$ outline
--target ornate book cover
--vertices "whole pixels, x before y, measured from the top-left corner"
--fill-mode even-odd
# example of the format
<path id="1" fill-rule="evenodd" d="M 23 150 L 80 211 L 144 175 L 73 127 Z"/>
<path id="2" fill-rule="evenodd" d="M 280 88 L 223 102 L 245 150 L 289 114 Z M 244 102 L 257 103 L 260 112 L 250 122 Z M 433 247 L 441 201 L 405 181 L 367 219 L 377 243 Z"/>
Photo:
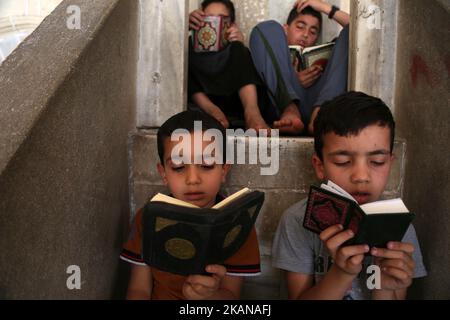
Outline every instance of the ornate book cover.
<path id="1" fill-rule="evenodd" d="M 226 32 L 231 23 L 230 18 L 222 16 L 205 16 L 204 21 L 205 25 L 201 28 L 194 32 L 194 52 L 215 52 L 220 51 L 225 48 L 228 43 L 226 36 Z"/>
<path id="2" fill-rule="evenodd" d="M 186 206 L 179 200 L 167 202 L 168 196 L 148 202 L 144 209 L 143 216 L 143 258 L 148 265 L 153 266 L 160 270 L 182 275 L 199 274 L 205 274 L 205 267 L 209 264 L 221 264 L 237 252 L 246 241 L 253 227 L 264 200 L 264 193 L 257 191 L 251 191 L 246 188 L 239 193 L 233 194 L 212 208 L 200 208 L 191 206 Z"/>
<path id="3" fill-rule="evenodd" d="M 307 229 L 318 234 L 327 228 L 333 225 L 340 224 L 344 226 L 344 229 L 350 229 L 355 233 L 355 237 L 347 242 L 348 245 L 353 244 L 367 244 L 372 247 L 385 247 L 388 241 L 401 241 L 409 226 L 415 216 L 406 209 L 401 199 L 395 199 L 375 202 L 366 204 L 361 206 L 354 200 L 348 198 L 347 195 L 341 195 L 336 193 L 329 188 L 311 186 L 304 219 L 303 226 Z"/>

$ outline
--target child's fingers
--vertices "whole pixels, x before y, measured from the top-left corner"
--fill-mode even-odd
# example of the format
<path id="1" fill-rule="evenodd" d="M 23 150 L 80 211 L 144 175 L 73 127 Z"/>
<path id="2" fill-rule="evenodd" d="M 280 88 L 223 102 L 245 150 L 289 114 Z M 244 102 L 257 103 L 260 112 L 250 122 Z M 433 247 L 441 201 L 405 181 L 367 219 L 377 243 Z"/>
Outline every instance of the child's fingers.
<path id="1" fill-rule="evenodd" d="M 350 230 L 346 230 L 341 232 L 340 232 L 328 239 L 325 243 L 327 248 L 332 254 L 338 250 L 345 242 L 354 237 L 354 233 Z M 356 252 L 353 254 L 357 254 L 362 252 Z"/>
<path id="2" fill-rule="evenodd" d="M 311 69 L 311 73 L 313 76 L 317 76 L 321 74 L 322 70 L 323 69 L 319 66 L 314 65 L 314 66 L 311 67 L 312 71 Z"/>
<path id="3" fill-rule="evenodd" d="M 410 256 L 405 256 L 405 258 L 403 259 L 383 259 L 379 265 L 382 267 L 393 267 L 406 270 L 407 271 L 412 274 L 414 273 L 415 265 L 414 259 Z"/>
<path id="4" fill-rule="evenodd" d="M 192 25 L 196 27 L 202 27 L 204 24 L 204 17 L 203 19 L 204 14 L 203 11 L 197 11 L 197 10 L 193 12 L 190 15 L 189 19 L 190 25 Z"/>
<path id="5" fill-rule="evenodd" d="M 210 273 L 214 274 L 222 278 L 224 277 L 226 273 L 226 269 L 223 265 L 219 265 L 215 264 L 216 265 L 208 265 L 205 270 Z"/>
<path id="6" fill-rule="evenodd" d="M 303 0 L 305 1 L 299 1 L 299 6 L 297 6 L 297 11 L 300 12 L 308 6 L 309 6 L 309 1 L 307 0 Z"/>
<path id="7" fill-rule="evenodd" d="M 353 266 L 356 266 L 361 265 L 364 259 L 364 254 L 358 254 L 353 256 L 349 259 L 349 263 Z"/>
<path id="8" fill-rule="evenodd" d="M 199 300 L 203 298 L 199 293 L 195 291 L 192 285 L 188 283 L 185 283 L 182 290 L 184 295 L 186 299 L 195 300 Z"/>
<path id="9" fill-rule="evenodd" d="M 330 227 L 329 227 L 321 232 L 319 237 L 322 241 L 326 241 L 337 234 L 343 231 L 343 226 L 341 225 L 334 225 Z"/>
<path id="10" fill-rule="evenodd" d="M 230 27 L 227 31 L 227 39 L 230 41 L 235 41 L 242 40 L 243 42 L 243 35 L 237 27 Z"/>
<path id="11" fill-rule="evenodd" d="M 415 249 L 413 244 L 409 243 L 397 242 L 389 242 L 387 246 L 388 249 L 393 250 L 402 251 L 411 254 L 413 253 Z"/>
<path id="12" fill-rule="evenodd" d="M 198 9 L 194 11 L 191 13 L 191 17 L 192 16 L 196 17 L 196 19 L 203 21 L 203 16 L 204 18 L 205 14 L 202 10 Z"/>
<path id="13" fill-rule="evenodd" d="M 191 27 L 199 29 L 199 28 L 203 26 L 203 21 L 197 19 L 191 18 L 193 19 L 190 19 L 189 23 Z"/>
<path id="14" fill-rule="evenodd" d="M 371 252 L 372 256 L 377 257 L 388 259 L 401 259 L 405 261 L 413 261 L 412 259 L 412 255 L 413 254 L 402 251 L 392 250 L 384 248 L 377 248 L 375 247 L 371 249 Z"/>
<path id="15" fill-rule="evenodd" d="M 212 278 L 216 281 L 213 283 L 208 287 L 214 288 L 219 286 L 222 279 L 223 278 L 225 277 L 227 271 L 225 267 L 221 265 L 209 265 L 206 267 L 206 271 L 212 274 Z"/>
<path id="16" fill-rule="evenodd" d="M 302 71 L 303 75 L 302 74 L 304 81 L 312 81 L 316 79 L 320 76 L 321 70 L 321 69 L 314 66 L 312 66 Z"/>
<path id="17" fill-rule="evenodd" d="M 413 277 L 414 273 L 414 265 L 411 265 L 411 264 L 399 259 L 384 259 L 380 265 L 381 269 L 388 269 L 386 268 L 392 269 L 396 269 L 404 271 L 409 277 Z"/>
<path id="18" fill-rule="evenodd" d="M 238 34 L 235 32 L 233 32 L 229 34 L 227 38 L 228 38 L 229 41 L 233 41 L 238 39 Z"/>
<path id="19" fill-rule="evenodd" d="M 232 25 L 228 27 L 226 32 L 227 32 L 229 33 L 238 31 L 238 30 L 237 26 L 233 24 L 234 25 Z"/>
<path id="20" fill-rule="evenodd" d="M 217 279 L 212 276 L 194 275 L 190 275 L 187 280 L 192 286 L 200 285 L 204 287 L 214 288 L 217 284 Z"/>
<path id="21" fill-rule="evenodd" d="M 384 272 L 384 273 L 403 282 L 410 282 L 412 278 L 413 277 L 403 270 L 395 268 L 387 267 L 386 267 L 381 270 Z"/>
<path id="22" fill-rule="evenodd" d="M 362 256 L 370 250 L 369 246 L 365 245 L 349 245 L 351 246 L 342 247 L 339 252 L 339 255 L 343 257 L 345 259 L 350 259 L 350 261 L 356 256 Z M 362 262 L 362 260 L 357 263 L 358 264 Z M 356 261 L 360 258 L 356 258 L 355 261 Z"/>
<path id="23" fill-rule="evenodd" d="M 321 73 L 320 71 L 314 71 L 316 72 L 312 73 L 310 77 L 311 81 L 315 81 L 316 80 L 320 77 Z"/>
<path id="24" fill-rule="evenodd" d="M 307 74 L 311 74 L 316 72 L 316 67 L 314 66 L 310 66 L 310 67 L 304 70 Z"/>

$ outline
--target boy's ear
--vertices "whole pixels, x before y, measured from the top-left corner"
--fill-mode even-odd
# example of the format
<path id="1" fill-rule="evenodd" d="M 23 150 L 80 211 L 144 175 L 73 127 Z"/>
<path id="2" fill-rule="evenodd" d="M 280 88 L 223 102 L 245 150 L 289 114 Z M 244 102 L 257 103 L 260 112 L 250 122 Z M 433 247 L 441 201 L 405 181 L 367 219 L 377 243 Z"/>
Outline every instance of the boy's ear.
<path id="1" fill-rule="evenodd" d="M 288 35 L 288 31 L 289 25 L 287 24 L 283 24 L 283 28 L 286 36 Z"/>
<path id="2" fill-rule="evenodd" d="M 229 164 L 223 164 L 222 169 L 222 183 L 226 182 L 226 177 L 231 168 L 231 165 Z"/>
<path id="3" fill-rule="evenodd" d="M 315 171 L 316 175 L 319 180 L 325 180 L 326 176 L 323 162 L 316 153 L 314 153 L 312 159 L 312 164 Z"/>
<path id="4" fill-rule="evenodd" d="M 165 185 L 169 184 L 168 183 L 166 175 L 165 169 L 163 165 L 160 164 L 162 163 L 158 163 L 157 165 L 157 169 Z"/>

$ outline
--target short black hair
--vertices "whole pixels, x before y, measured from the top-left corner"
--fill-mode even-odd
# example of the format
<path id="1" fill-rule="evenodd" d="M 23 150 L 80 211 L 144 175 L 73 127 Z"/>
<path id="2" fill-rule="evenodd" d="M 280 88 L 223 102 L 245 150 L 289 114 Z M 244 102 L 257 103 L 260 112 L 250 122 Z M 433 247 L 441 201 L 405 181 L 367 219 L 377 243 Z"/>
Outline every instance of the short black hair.
<path id="1" fill-rule="evenodd" d="M 235 7 L 232 1 L 228 0 L 204 0 L 201 4 L 202 11 L 203 10 L 205 10 L 207 6 L 208 6 L 213 3 L 221 3 L 228 9 L 231 22 L 232 23 L 234 23 L 236 18 Z"/>
<path id="2" fill-rule="evenodd" d="M 320 32 L 322 29 L 322 14 L 311 7 L 309 6 L 305 8 L 300 12 L 297 11 L 297 7 L 294 7 L 290 12 L 287 19 L 287 25 L 289 25 L 300 15 L 310 15 L 318 19 L 319 20 L 319 24 Z"/>
<path id="3" fill-rule="evenodd" d="M 326 134 L 332 132 L 339 136 L 344 136 L 357 135 L 365 128 L 371 125 L 377 125 L 389 128 L 391 136 L 390 147 L 390 152 L 392 153 L 394 144 L 395 130 L 395 123 L 391 112 L 388 106 L 380 99 L 361 92 L 356 92 L 352 91 L 343 94 L 323 104 L 314 122 L 314 145 L 315 151 L 319 158 L 323 160 L 322 150 L 324 145 L 323 139 Z"/>
<path id="4" fill-rule="evenodd" d="M 223 163 L 225 163 L 226 155 L 226 130 L 219 121 L 204 112 L 200 111 L 187 110 L 174 115 L 162 124 L 157 133 L 157 147 L 161 165 L 164 165 L 164 142 L 166 138 L 170 138 L 175 130 L 180 129 L 184 129 L 192 133 L 195 128 L 194 126 L 196 121 L 201 121 L 202 131 L 210 129 L 218 129 L 222 134 L 223 139 L 222 143 L 223 157 Z"/>

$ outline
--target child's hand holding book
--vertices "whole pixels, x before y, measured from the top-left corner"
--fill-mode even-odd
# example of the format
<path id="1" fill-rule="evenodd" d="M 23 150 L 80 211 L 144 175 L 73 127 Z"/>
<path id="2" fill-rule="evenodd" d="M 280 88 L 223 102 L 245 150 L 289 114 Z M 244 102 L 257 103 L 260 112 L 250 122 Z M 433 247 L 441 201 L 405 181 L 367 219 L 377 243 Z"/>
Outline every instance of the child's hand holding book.
<path id="1" fill-rule="evenodd" d="M 311 87 L 320 77 L 322 75 L 323 69 L 320 65 L 314 65 L 304 70 L 298 71 L 297 74 L 298 79 L 303 88 L 307 88 Z M 297 71 L 298 69 L 298 59 L 297 61 L 295 65 L 294 63 L 294 67 Z"/>
<path id="2" fill-rule="evenodd" d="M 225 35 L 225 39 L 230 42 L 237 41 L 244 42 L 244 36 L 243 34 L 236 23 L 232 23 L 227 29 Z"/>
<path id="3" fill-rule="evenodd" d="M 184 297 L 188 300 L 201 300 L 212 299 L 216 293 L 220 290 L 221 283 L 226 274 L 226 268 L 221 265 L 208 265 L 206 268 L 206 272 L 210 273 L 210 276 L 202 275 L 189 275 L 183 285 L 182 289 Z"/>
<path id="4" fill-rule="evenodd" d="M 369 246 L 365 244 L 348 246 L 344 244 L 354 237 L 354 233 L 350 230 L 344 230 L 343 226 L 339 224 L 327 228 L 320 233 L 320 238 L 324 243 L 330 253 L 335 265 L 345 274 L 349 276 L 350 281 L 362 271 L 362 264 L 365 254 L 369 252 Z"/>
<path id="5" fill-rule="evenodd" d="M 393 291 L 394 290 L 406 289 L 411 285 L 414 274 L 415 264 L 412 255 L 414 251 L 414 247 L 411 243 L 395 242 L 389 242 L 386 248 L 371 248 L 371 255 L 375 257 L 375 263 L 381 268 L 381 288 L 386 291 L 387 290 Z M 389 298 L 385 296 L 380 296 L 379 298 L 384 299 Z"/>
<path id="6" fill-rule="evenodd" d="M 204 19 L 205 13 L 200 9 L 199 9 L 192 11 L 189 15 L 189 29 L 194 30 L 198 30 L 202 27 L 204 26 Z"/>

